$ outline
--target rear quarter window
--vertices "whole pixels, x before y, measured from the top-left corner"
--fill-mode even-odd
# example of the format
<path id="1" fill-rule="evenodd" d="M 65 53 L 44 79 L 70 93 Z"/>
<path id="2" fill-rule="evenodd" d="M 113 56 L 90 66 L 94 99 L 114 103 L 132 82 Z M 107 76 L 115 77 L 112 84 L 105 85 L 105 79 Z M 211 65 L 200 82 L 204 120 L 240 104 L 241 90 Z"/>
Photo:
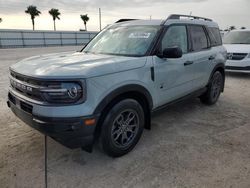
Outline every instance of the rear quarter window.
<path id="1" fill-rule="evenodd" d="M 220 32 L 218 28 L 208 27 L 208 34 L 210 39 L 211 45 L 212 47 L 217 46 L 218 46 L 222 45 L 222 41 Z"/>
<path id="2" fill-rule="evenodd" d="M 189 30 L 191 34 L 192 48 L 192 50 L 196 52 L 199 51 L 206 49 L 209 47 L 208 43 L 208 39 L 207 37 L 204 29 L 203 26 L 197 26 L 193 25 L 189 27 Z"/>

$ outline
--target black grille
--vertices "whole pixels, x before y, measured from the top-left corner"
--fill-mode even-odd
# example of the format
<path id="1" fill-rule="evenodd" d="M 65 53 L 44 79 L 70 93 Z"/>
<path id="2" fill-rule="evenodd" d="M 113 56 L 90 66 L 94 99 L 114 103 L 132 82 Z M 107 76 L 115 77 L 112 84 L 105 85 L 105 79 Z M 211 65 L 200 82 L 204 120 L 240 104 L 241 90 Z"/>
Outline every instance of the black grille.
<path id="1" fill-rule="evenodd" d="M 10 101 L 14 104 L 16 105 L 16 100 L 14 96 L 10 93 L 8 95 L 9 102 Z"/>
<path id="2" fill-rule="evenodd" d="M 40 81 L 33 79 L 35 78 L 32 78 L 25 76 L 22 75 L 14 72 L 12 70 L 10 74 L 13 78 L 14 78 L 23 82 L 25 82 L 29 84 L 40 86 L 46 85 L 45 84 L 45 82 L 43 82 L 39 80 Z"/>
<path id="3" fill-rule="evenodd" d="M 28 113 L 32 114 L 32 109 L 33 109 L 32 105 L 30 105 L 22 101 L 20 101 L 20 105 L 21 109 L 27 112 Z"/>
<path id="4" fill-rule="evenodd" d="M 11 71 L 10 76 L 11 74 L 10 80 L 10 84 L 13 89 L 19 93 L 23 95 L 32 99 L 40 101 L 44 101 L 44 100 L 38 88 L 42 86 L 43 86 L 44 83 L 42 82 L 40 82 L 31 78 L 26 77 L 19 74 L 15 73 Z"/>
<path id="5" fill-rule="evenodd" d="M 227 55 L 227 59 L 230 60 L 242 60 L 249 54 L 245 53 L 228 53 Z"/>

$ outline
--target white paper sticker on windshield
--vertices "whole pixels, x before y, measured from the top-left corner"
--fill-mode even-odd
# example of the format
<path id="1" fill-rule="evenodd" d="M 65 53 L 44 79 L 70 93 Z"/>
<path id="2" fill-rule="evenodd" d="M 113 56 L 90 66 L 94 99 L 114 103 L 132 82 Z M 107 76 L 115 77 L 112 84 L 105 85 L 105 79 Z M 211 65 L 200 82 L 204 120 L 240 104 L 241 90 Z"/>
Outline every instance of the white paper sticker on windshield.
<path id="1" fill-rule="evenodd" d="M 145 38 L 143 39 L 149 38 L 151 33 L 131 33 L 129 36 L 129 38 Z"/>

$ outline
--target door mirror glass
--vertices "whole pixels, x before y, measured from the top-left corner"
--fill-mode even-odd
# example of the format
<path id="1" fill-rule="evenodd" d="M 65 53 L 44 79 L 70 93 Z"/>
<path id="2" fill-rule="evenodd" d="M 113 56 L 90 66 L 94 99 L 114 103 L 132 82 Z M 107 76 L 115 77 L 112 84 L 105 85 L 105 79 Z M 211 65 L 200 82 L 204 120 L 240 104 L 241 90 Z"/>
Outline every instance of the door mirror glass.
<path id="1" fill-rule="evenodd" d="M 178 47 L 174 47 L 170 48 L 166 48 L 164 49 L 162 54 L 160 55 L 158 55 L 158 57 L 163 58 L 181 58 L 183 54 L 182 49 Z"/>

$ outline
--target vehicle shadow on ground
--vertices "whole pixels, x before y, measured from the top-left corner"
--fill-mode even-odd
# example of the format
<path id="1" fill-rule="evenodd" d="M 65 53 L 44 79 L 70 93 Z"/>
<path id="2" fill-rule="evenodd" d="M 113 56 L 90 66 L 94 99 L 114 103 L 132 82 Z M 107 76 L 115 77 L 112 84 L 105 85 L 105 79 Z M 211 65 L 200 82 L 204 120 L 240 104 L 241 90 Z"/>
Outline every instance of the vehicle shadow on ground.
<path id="1" fill-rule="evenodd" d="M 169 119 L 176 119 L 177 122 L 182 119 L 183 115 L 188 116 L 193 113 L 193 111 L 197 110 L 197 108 L 207 107 L 207 106 L 201 103 L 199 99 L 200 98 L 192 98 L 188 99 L 185 99 L 180 101 L 176 103 L 171 104 L 151 114 L 151 129 L 149 130 L 144 129 L 144 133 L 150 133 L 150 131 L 154 131 L 154 130 L 158 125 L 158 121 L 162 121 L 163 119 L 167 121 L 169 117 Z M 97 152 L 103 155 L 105 155 L 101 149 L 100 148 L 98 141 L 94 144 L 93 152 L 90 154 L 92 155 Z M 73 151 L 73 152 L 77 150 L 82 151 L 82 152 L 87 154 L 87 152 L 83 151 L 80 149 L 68 149 L 55 141 L 53 139 L 49 139 L 54 143 L 50 143 L 53 145 L 59 145 L 65 149 L 69 151 Z M 170 122 L 169 124 L 164 124 L 164 128 L 172 127 L 171 126 Z"/>
<path id="2" fill-rule="evenodd" d="M 157 111 L 152 113 L 152 118 L 157 118 L 155 117 L 163 116 L 167 113 L 172 113 L 181 109 L 183 113 L 192 113 L 192 110 L 189 110 L 196 105 L 202 105 L 198 97 L 197 98 L 193 97 L 194 98 L 184 99 L 175 103 L 169 105 Z"/>
<path id="3" fill-rule="evenodd" d="M 160 131 L 163 125 L 164 131 L 173 125 L 171 123 L 175 118 L 175 123 L 177 123 L 183 119 L 183 113 L 186 117 L 198 108 L 202 108 L 203 104 L 201 104 L 199 98 L 192 98 L 189 100 L 184 100 L 177 103 L 173 104 L 154 113 L 152 115 L 151 131 L 145 130 L 143 134 L 142 139 L 138 144 L 138 147 L 135 148 L 135 150 L 148 141 L 149 137 L 150 137 L 156 133 L 155 131 Z M 57 165 L 59 161 L 71 161 L 78 164 L 83 165 L 94 165 L 91 167 L 95 168 L 95 164 L 99 163 L 102 164 L 109 161 L 110 162 L 114 160 L 120 160 L 109 157 L 105 155 L 100 148 L 99 143 L 95 143 L 94 148 L 92 153 L 88 153 L 79 149 L 75 149 L 73 150 L 66 148 L 53 140 L 49 138 L 49 162 L 51 166 L 51 171 Z M 159 121 L 164 121 L 160 127 L 159 125 Z M 125 156 L 120 158 L 125 158 L 130 155 Z"/>

